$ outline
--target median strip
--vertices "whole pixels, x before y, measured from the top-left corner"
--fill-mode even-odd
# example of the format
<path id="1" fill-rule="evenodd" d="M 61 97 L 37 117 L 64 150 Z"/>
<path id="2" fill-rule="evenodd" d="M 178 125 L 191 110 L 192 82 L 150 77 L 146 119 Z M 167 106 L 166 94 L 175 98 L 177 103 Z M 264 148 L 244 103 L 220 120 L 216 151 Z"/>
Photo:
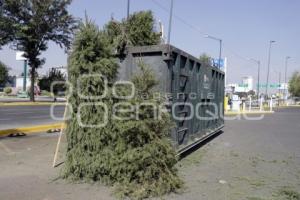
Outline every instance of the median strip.
<path id="1" fill-rule="evenodd" d="M 64 123 L 55 123 L 53 124 L 39 125 L 27 127 L 22 127 L 18 128 L 8 129 L 0 130 L 0 136 L 7 136 L 13 134 L 23 133 L 27 134 L 31 133 L 44 132 L 54 129 L 61 129 L 62 126 L 64 126 Z"/>

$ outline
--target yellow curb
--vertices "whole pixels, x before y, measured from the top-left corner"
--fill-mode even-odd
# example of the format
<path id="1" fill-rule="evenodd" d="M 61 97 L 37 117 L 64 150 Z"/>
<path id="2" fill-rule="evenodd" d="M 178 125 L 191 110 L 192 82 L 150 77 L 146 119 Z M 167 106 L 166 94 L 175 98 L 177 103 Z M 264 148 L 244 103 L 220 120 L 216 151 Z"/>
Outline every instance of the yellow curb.
<path id="1" fill-rule="evenodd" d="M 67 103 L 63 102 L 13 102 L 11 103 L 0 103 L 0 107 L 13 106 L 36 106 L 51 105 L 55 104 L 58 105 L 64 105 Z"/>
<path id="2" fill-rule="evenodd" d="M 27 133 L 25 134 L 31 133 L 44 132 L 53 129 L 59 129 L 63 127 L 63 128 L 65 127 L 64 123 L 53 123 L 55 124 L 40 125 L 28 127 L 19 127 L 21 128 L 10 129 L 0 130 L 0 136 L 6 136 L 11 134 L 22 133 Z"/>
<path id="3" fill-rule="evenodd" d="M 247 112 L 243 111 L 245 112 L 225 112 L 225 115 L 237 115 L 248 114 L 246 115 L 251 114 L 272 114 L 275 112 L 273 111 L 250 111 L 252 112 L 246 111 Z"/>

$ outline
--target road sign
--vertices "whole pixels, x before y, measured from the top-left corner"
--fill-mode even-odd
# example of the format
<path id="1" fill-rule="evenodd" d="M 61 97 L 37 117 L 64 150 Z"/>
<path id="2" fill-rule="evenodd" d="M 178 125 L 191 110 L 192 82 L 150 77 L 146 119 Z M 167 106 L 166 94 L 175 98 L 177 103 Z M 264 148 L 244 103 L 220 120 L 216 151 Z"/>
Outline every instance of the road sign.
<path id="1" fill-rule="evenodd" d="M 24 61 L 28 59 L 24 57 L 25 52 L 21 51 L 17 51 L 16 54 L 16 60 L 20 61 Z"/>
<path id="2" fill-rule="evenodd" d="M 213 65 L 213 66 L 223 68 L 224 66 L 224 59 L 220 59 L 220 62 L 219 61 L 219 59 L 215 58 L 212 59 Z M 219 62 L 220 64 L 220 65 L 219 67 Z"/>
<path id="3" fill-rule="evenodd" d="M 16 60 L 20 61 L 24 61 L 24 72 L 23 87 L 23 91 L 26 91 L 26 87 L 27 75 L 27 58 L 24 57 L 25 52 L 21 51 L 17 51 L 16 54 Z"/>

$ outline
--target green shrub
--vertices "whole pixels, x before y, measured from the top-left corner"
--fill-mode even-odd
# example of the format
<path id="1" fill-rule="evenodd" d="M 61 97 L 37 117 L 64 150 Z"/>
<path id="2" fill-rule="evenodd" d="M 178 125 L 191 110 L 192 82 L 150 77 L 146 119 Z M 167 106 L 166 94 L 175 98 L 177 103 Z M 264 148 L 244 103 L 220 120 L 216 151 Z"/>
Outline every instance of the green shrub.
<path id="1" fill-rule="evenodd" d="M 46 90 L 41 90 L 41 96 L 48 96 L 48 97 L 52 96 L 51 92 L 50 92 Z"/>
<path id="2" fill-rule="evenodd" d="M 66 86 L 64 83 L 66 80 L 66 76 L 59 70 L 55 68 L 51 68 L 47 74 L 40 79 L 38 84 L 41 90 L 47 91 L 51 94 L 50 92 L 54 93 L 56 95 L 65 91 L 66 90 Z M 52 89 L 51 86 L 51 85 L 52 85 Z"/>
<path id="3" fill-rule="evenodd" d="M 12 88 L 8 87 L 5 87 L 4 90 L 3 90 L 6 95 L 8 95 L 12 93 Z"/>

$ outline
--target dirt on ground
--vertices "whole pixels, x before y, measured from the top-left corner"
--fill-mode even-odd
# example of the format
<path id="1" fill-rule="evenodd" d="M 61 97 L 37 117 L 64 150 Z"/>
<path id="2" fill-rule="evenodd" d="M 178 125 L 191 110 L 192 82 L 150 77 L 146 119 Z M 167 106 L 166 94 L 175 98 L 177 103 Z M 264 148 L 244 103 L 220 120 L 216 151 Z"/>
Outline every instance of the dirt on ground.
<path id="1" fill-rule="evenodd" d="M 171 200 L 243 200 L 279 200 L 283 199 L 290 200 L 300 200 L 300 109 L 281 109 L 274 114 L 267 115 L 261 120 L 250 120 L 243 119 L 227 120 L 222 133 L 188 155 L 178 162 L 179 174 L 185 182 L 185 188 L 181 193 L 165 195 L 162 199 Z M 63 164 L 55 168 L 51 168 L 58 135 L 54 133 L 44 133 L 29 136 L 12 138 L 0 138 L 0 200 L 12 200 L 16 199 L 29 200 L 60 200 L 65 199 L 80 200 L 84 199 L 91 200 L 106 200 L 115 199 L 111 193 L 112 189 L 101 184 L 71 183 L 59 178 L 60 172 Z M 60 152 L 59 162 L 63 161 L 63 147 Z M 64 141 L 61 146 L 65 147 Z"/>

